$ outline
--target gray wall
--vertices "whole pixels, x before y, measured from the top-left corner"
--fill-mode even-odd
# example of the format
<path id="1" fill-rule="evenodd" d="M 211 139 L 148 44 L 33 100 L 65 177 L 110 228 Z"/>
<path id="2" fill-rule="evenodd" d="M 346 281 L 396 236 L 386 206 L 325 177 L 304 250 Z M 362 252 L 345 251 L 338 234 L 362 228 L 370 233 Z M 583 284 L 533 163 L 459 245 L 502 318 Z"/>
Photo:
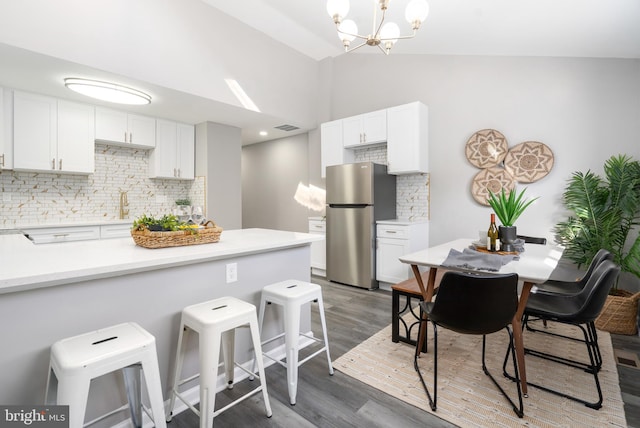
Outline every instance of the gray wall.
<path id="1" fill-rule="evenodd" d="M 224 229 L 242 229 L 242 205 L 240 128 L 207 122 L 196 125 L 196 175 L 205 177 L 205 189 L 206 217 L 213 220 Z"/>
<path id="2" fill-rule="evenodd" d="M 293 198 L 297 188 L 298 183 L 309 184 L 309 150 L 307 133 L 291 137 L 247 146 L 242 149 L 242 228 L 258 227 L 301 232 L 308 232 L 308 222 L 309 210 L 296 202 Z"/>

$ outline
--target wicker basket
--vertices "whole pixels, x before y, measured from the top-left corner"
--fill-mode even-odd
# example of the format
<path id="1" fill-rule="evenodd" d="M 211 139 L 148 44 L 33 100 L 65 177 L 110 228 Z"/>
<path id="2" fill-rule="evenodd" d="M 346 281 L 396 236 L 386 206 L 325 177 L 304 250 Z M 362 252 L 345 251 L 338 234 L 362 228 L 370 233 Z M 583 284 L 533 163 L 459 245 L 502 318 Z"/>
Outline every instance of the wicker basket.
<path id="1" fill-rule="evenodd" d="M 160 248 L 181 246 L 214 243 L 219 241 L 223 229 L 219 227 L 212 221 L 208 221 L 202 229 L 171 231 L 159 231 L 161 232 L 150 231 L 146 228 L 141 230 L 132 229 L 131 234 L 136 244 L 143 247 L 153 249 Z"/>
<path id="2" fill-rule="evenodd" d="M 599 316 L 595 322 L 596 328 L 612 333 L 627 335 L 634 335 L 637 330 L 638 301 L 640 298 L 640 292 L 633 294 L 630 293 L 626 296 L 609 295 Z"/>

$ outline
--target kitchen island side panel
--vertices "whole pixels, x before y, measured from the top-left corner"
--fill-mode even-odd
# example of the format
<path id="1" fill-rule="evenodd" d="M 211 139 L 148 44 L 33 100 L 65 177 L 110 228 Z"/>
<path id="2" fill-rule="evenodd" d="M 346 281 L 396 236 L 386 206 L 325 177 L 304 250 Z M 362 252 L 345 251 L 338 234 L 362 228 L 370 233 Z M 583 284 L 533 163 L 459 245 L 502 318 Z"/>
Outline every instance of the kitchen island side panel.
<path id="1" fill-rule="evenodd" d="M 266 285 L 287 279 L 310 280 L 310 244 L 183 266 L 178 266 L 19 292 L 3 294 L 0 299 L 0 315 L 3 321 L 0 337 L 3 348 L 0 359 L 0 404 L 43 404 L 47 373 L 50 347 L 56 340 L 127 321 L 135 321 L 155 336 L 164 398 L 168 399 L 168 382 L 174 365 L 181 311 L 185 306 L 224 296 L 233 296 L 250 302 L 259 307 L 260 291 Z M 127 402 L 121 375 L 106 375 L 92 383 L 87 417 L 92 418 Z M 247 363 L 252 357 L 248 328 L 236 331 L 236 361 Z M 193 343 L 189 344 L 190 353 L 185 360 L 185 377 L 198 372 L 196 335 L 192 335 Z M 267 335 L 276 331 L 282 317 L 275 311 L 265 318 L 264 331 Z M 226 283 L 226 267 L 227 263 L 237 263 L 238 282 Z M 310 311 L 308 305 L 302 315 L 302 331 L 310 331 Z"/>

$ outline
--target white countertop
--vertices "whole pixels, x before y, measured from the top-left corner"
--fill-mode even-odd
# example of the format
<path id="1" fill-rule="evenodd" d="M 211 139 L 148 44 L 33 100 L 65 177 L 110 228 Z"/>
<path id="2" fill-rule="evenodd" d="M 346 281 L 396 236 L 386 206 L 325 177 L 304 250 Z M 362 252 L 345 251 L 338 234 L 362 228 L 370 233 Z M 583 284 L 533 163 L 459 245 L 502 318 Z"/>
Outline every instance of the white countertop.
<path id="1" fill-rule="evenodd" d="M 314 241 L 322 240 L 322 236 L 304 233 L 261 229 L 224 230 L 218 243 L 156 249 L 149 249 L 137 246 L 131 238 L 69 242 L 36 245 L 20 234 L 0 235 L 0 294 L 114 276 L 189 264 L 198 263 L 309 244 Z"/>
<path id="2" fill-rule="evenodd" d="M 10 228 L 6 229 L 0 229 L 1 230 L 26 230 L 33 229 L 56 228 L 73 227 L 96 226 L 116 225 L 125 224 L 133 225 L 134 219 L 118 219 L 116 220 L 92 221 L 81 222 L 65 223 L 32 224 L 17 224 Z"/>
<path id="3" fill-rule="evenodd" d="M 392 219 L 390 220 L 380 220 L 376 221 L 376 224 L 385 224 L 392 225 L 405 226 L 409 226 L 415 224 L 420 224 L 427 223 L 430 221 L 423 219 L 418 220 L 398 219 Z"/>

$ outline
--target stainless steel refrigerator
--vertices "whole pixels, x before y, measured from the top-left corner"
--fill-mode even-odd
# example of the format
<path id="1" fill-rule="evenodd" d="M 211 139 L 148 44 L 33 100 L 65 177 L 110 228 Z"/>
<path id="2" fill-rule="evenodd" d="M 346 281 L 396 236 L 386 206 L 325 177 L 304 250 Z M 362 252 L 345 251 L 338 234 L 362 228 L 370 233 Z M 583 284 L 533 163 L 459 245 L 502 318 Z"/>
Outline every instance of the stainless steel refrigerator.
<path id="1" fill-rule="evenodd" d="M 378 282 L 375 277 L 376 269 L 376 221 L 396 218 L 396 176 L 388 175 L 386 166 L 369 162 L 327 166 L 326 175 L 326 241 L 327 279 L 331 281 L 368 289 L 378 288 Z"/>

